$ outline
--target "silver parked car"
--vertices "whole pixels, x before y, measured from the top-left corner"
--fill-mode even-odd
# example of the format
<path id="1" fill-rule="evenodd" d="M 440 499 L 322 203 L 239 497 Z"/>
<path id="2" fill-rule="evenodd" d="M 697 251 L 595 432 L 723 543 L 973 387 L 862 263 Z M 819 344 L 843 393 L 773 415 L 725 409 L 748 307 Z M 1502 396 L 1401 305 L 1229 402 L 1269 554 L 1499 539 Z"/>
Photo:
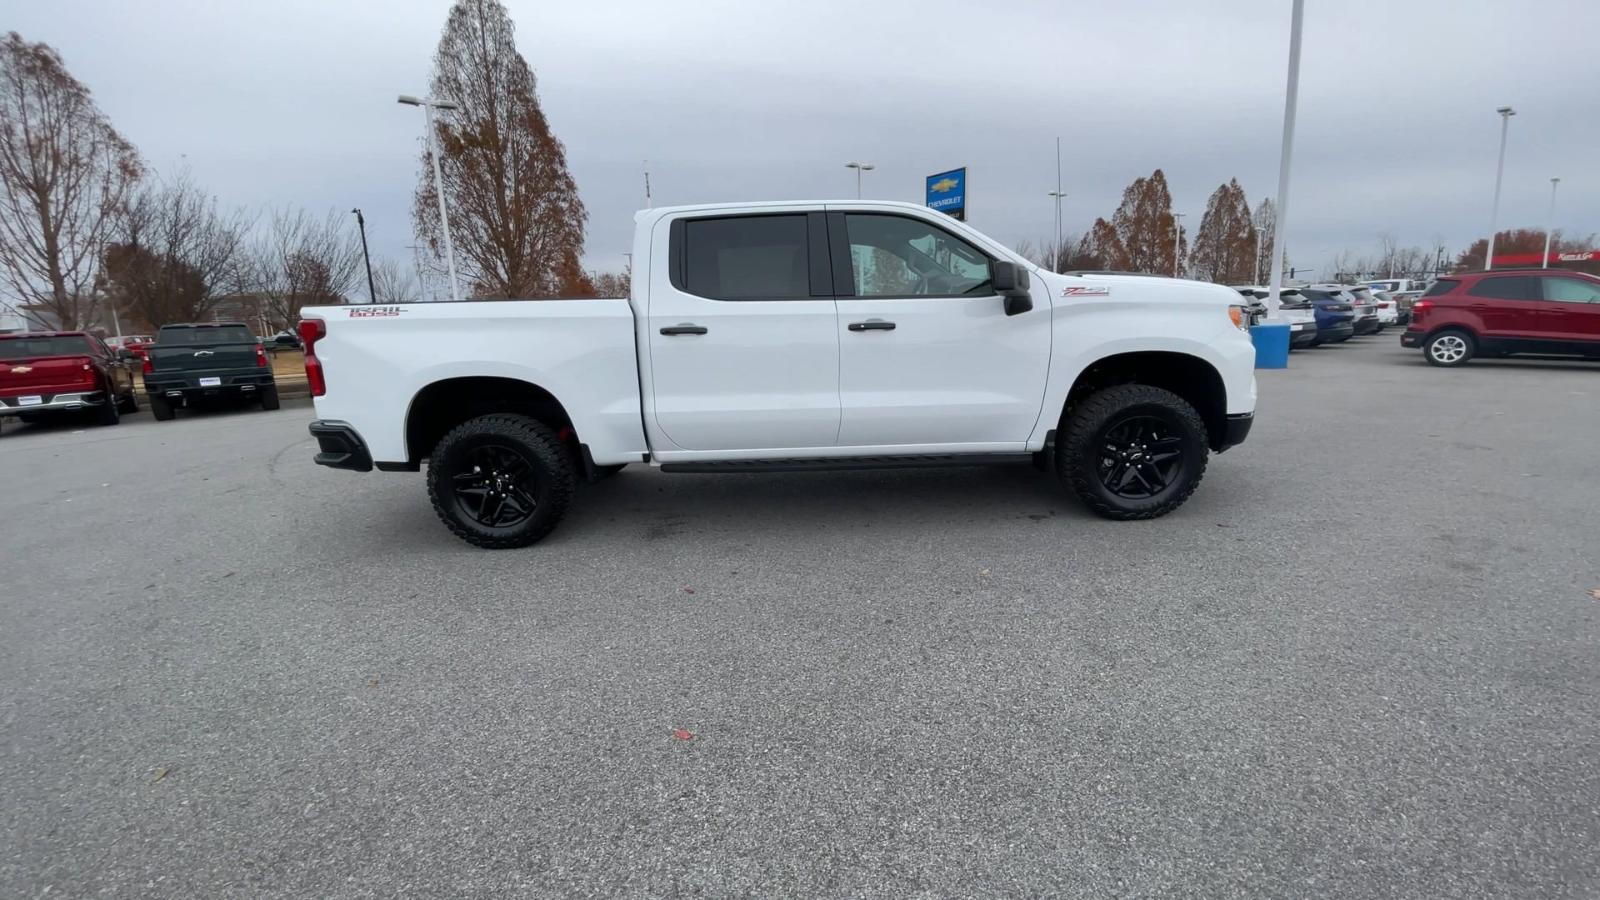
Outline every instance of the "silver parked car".
<path id="1" fill-rule="evenodd" d="M 1340 298 L 1351 304 L 1354 315 L 1354 333 L 1358 335 L 1379 333 L 1383 326 L 1378 317 L 1379 306 L 1370 289 L 1363 285 L 1349 285 L 1326 283 L 1310 286 L 1314 289 Z"/>

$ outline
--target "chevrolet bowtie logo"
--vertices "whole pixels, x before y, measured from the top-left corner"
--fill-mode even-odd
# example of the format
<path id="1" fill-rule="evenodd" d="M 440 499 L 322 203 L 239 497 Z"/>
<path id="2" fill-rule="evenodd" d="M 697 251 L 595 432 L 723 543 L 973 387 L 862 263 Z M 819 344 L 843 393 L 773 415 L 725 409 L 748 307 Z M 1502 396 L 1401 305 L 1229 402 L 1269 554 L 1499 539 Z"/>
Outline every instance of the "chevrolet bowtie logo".
<path id="1" fill-rule="evenodd" d="M 33 367 L 24 365 L 22 366 L 16 366 L 11 369 L 11 373 L 22 374 L 26 374 L 33 371 Z"/>
<path id="2" fill-rule="evenodd" d="M 958 186 L 960 182 L 952 178 L 945 178 L 930 184 L 929 189 L 936 193 L 946 193 Z"/>

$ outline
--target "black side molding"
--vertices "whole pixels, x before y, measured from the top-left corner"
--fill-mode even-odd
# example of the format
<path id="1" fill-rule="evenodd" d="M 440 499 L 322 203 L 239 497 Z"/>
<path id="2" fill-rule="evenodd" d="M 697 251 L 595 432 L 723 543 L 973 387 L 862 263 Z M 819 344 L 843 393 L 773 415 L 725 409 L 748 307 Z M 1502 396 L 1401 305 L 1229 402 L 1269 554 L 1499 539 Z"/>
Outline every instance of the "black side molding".
<path id="1" fill-rule="evenodd" d="M 940 454 L 867 457 L 782 459 L 768 460 L 735 460 L 662 464 L 660 468 L 664 472 L 695 473 L 793 472 L 862 470 L 964 466 L 1025 465 L 1033 463 L 1033 453 Z"/>
<path id="2" fill-rule="evenodd" d="M 346 422 L 335 420 L 314 420 L 309 427 L 310 434 L 318 441 L 320 452 L 314 457 L 314 462 L 327 467 L 365 472 L 370 471 L 374 468 L 370 453 L 357 432 Z"/>

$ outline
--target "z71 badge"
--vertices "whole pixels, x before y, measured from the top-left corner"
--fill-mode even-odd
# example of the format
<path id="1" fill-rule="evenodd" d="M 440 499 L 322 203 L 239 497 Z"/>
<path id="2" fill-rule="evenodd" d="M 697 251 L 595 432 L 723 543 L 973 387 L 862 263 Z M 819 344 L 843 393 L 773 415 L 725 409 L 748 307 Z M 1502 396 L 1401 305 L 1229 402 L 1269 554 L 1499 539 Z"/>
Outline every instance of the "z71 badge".
<path id="1" fill-rule="evenodd" d="M 1109 286 L 1069 286 L 1062 289 L 1062 297 L 1107 296 L 1110 292 Z"/>
<path id="2" fill-rule="evenodd" d="M 401 315 L 403 310 L 397 306 L 360 306 L 348 308 L 348 314 L 350 318 L 373 317 L 388 317 Z"/>

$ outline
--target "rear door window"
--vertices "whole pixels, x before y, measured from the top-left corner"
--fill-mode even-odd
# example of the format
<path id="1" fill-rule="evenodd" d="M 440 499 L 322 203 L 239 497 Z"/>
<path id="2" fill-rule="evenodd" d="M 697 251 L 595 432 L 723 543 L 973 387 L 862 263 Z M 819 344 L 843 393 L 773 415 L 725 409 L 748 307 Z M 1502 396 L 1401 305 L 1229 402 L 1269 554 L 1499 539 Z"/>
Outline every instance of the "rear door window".
<path id="1" fill-rule="evenodd" d="M 1539 299 L 1540 293 L 1537 278 L 1529 276 L 1500 276 L 1483 278 L 1466 292 L 1471 296 L 1504 300 L 1526 301 Z"/>
<path id="2" fill-rule="evenodd" d="M 807 215 L 753 215 L 687 221 L 684 226 L 684 289 L 691 294 L 717 300 L 784 300 L 810 299 Z"/>
<path id="3" fill-rule="evenodd" d="M 1454 290 L 1459 286 L 1460 282 L 1456 280 L 1448 279 L 1441 279 L 1436 281 L 1430 286 L 1419 296 L 1426 297 L 1430 297 L 1445 294 Z"/>

